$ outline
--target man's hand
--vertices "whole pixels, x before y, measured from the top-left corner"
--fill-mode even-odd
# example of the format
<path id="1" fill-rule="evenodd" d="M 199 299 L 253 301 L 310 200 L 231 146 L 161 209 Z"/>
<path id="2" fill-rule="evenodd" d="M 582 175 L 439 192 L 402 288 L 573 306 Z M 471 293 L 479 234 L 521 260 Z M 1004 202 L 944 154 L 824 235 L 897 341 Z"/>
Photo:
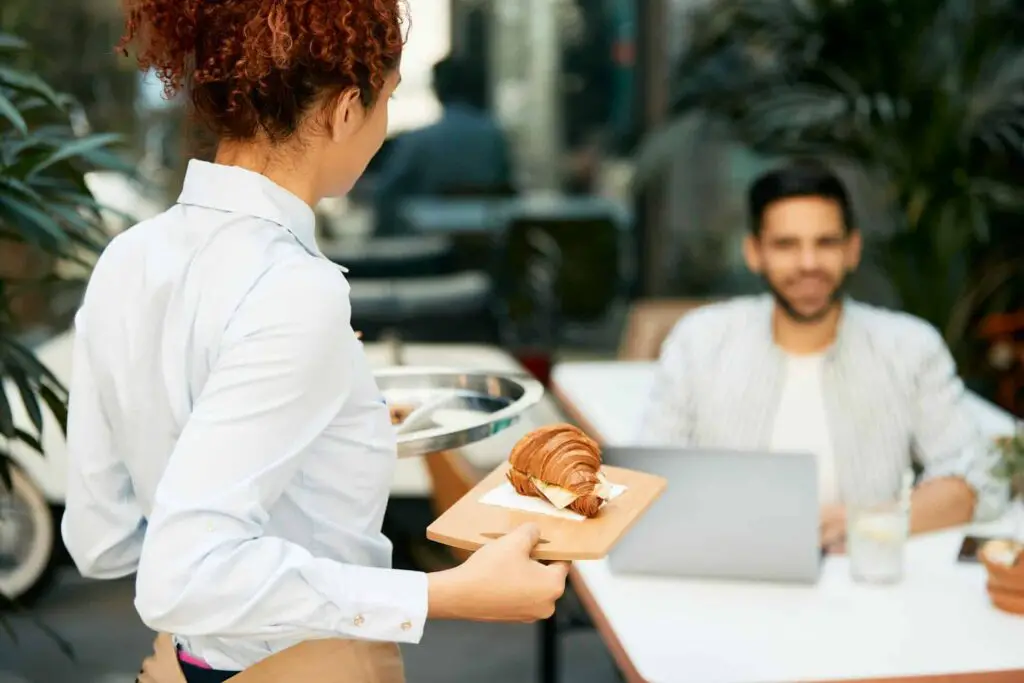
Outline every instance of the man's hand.
<path id="1" fill-rule="evenodd" d="M 941 477 L 928 480 L 920 484 L 914 491 L 911 498 L 910 529 L 913 534 L 928 532 L 971 523 L 977 499 L 976 493 L 965 480 L 955 477 Z"/>
<path id="2" fill-rule="evenodd" d="M 833 554 L 845 553 L 847 526 L 847 516 L 845 507 L 837 504 L 823 506 L 820 513 L 820 540 L 822 548 Z"/>
<path id="3" fill-rule="evenodd" d="M 159 634 L 154 641 L 154 650 L 152 655 L 144 660 L 141 671 L 136 679 L 137 683 L 187 683 L 179 665 L 176 648 L 170 636 L 166 634 Z"/>

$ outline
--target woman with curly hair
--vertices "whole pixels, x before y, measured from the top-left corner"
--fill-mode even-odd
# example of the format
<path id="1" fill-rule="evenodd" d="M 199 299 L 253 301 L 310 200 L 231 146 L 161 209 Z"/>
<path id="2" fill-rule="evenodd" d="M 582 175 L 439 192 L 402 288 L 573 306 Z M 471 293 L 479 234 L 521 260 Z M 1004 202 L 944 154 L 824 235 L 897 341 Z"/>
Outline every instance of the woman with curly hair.
<path id="1" fill-rule="evenodd" d="M 343 681 L 392 681 L 401 675 L 396 643 L 419 641 L 427 618 L 526 621 L 548 617 L 564 587 L 566 567 L 530 561 L 537 529 L 522 528 L 490 544 L 458 568 L 431 574 L 391 569 L 391 545 L 380 531 L 396 458 L 396 436 L 366 357 L 350 325 L 349 286 L 341 269 L 325 259 L 316 245 L 314 207 L 324 197 L 348 192 L 381 145 L 387 129 L 387 101 L 397 85 L 403 42 L 400 0 L 128 0 L 125 48 L 133 47 L 141 68 L 156 71 L 169 94 L 186 93 L 194 114 L 219 140 L 214 163 L 191 161 L 177 204 L 115 238 L 97 262 L 77 318 L 68 436 L 70 475 L 62 535 L 82 575 L 108 580 L 136 573 L 136 608 L 147 626 L 171 635 L 188 682 L 224 681 L 245 668 L 289 662 L 310 672 L 318 653 L 355 652 L 350 670 L 335 672 Z M 306 641 L 291 660 L 269 656 Z M 284 678 L 305 681 L 295 670 Z"/>

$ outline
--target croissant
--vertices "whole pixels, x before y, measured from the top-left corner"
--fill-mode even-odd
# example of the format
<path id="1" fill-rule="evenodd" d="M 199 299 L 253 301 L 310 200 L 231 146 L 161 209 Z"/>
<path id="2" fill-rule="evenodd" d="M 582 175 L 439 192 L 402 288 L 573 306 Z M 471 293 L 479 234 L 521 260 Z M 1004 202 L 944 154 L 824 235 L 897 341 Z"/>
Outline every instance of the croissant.
<path id="1" fill-rule="evenodd" d="M 558 508 L 567 508 L 586 517 L 594 517 L 609 495 L 607 482 L 600 473 L 601 454 L 599 445 L 574 425 L 556 424 L 533 430 L 519 440 L 510 453 L 507 478 L 518 494 L 546 499 Z"/>

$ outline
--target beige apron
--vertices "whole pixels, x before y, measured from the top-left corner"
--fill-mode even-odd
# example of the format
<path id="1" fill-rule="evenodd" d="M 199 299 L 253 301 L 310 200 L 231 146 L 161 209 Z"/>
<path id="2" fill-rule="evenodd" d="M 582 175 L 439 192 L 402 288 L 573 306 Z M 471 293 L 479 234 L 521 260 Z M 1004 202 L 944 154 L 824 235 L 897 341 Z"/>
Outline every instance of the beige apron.
<path id="1" fill-rule="evenodd" d="M 230 683 L 289 683 L 293 681 L 315 681 L 319 683 L 405 683 L 402 657 L 397 644 L 339 639 L 329 639 L 303 642 L 262 661 L 230 679 Z"/>
<path id="2" fill-rule="evenodd" d="M 404 668 L 398 644 L 336 639 L 304 642 L 271 656 L 230 679 L 231 683 L 291 683 L 295 681 L 314 681 L 318 683 L 405 683 Z M 176 652 L 171 638 L 160 634 L 154 643 L 154 655 L 146 659 L 138 680 L 142 683 L 183 683 L 184 678 L 178 665 Z"/>

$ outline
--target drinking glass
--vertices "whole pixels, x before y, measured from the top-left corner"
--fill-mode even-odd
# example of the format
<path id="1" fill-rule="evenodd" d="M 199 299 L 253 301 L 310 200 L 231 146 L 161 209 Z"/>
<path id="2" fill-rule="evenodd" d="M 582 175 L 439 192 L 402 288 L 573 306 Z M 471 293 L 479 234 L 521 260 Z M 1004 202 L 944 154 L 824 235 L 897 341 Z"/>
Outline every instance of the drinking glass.
<path id="1" fill-rule="evenodd" d="M 851 507 L 848 512 L 847 547 L 852 579 L 857 582 L 879 584 L 899 583 L 903 578 L 905 548 L 909 531 L 909 507 L 902 501 L 893 501 L 880 504 L 860 507 Z"/>

